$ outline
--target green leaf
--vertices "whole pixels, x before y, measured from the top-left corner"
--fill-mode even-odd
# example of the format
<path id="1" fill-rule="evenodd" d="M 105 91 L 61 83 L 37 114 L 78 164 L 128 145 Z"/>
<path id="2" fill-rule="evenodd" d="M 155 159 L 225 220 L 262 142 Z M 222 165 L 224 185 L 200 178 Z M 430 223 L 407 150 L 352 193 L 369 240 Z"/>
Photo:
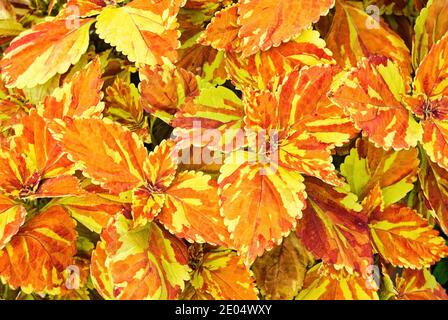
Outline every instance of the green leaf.
<path id="1" fill-rule="evenodd" d="M 438 282 L 443 285 L 446 285 L 448 282 L 448 259 L 446 258 L 444 259 L 443 259 L 435 265 L 433 272 L 433 274 Z"/>

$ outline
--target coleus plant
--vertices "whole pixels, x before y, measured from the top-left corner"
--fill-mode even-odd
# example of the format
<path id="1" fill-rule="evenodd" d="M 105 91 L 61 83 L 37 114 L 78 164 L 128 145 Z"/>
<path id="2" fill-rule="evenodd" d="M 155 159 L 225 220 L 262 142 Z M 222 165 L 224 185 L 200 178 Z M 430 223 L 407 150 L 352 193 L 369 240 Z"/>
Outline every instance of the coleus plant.
<path id="1" fill-rule="evenodd" d="M 448 267 L 448 80 L 448 1 L 240 0 L 37 0 L 0 0 L 1 83 L 0 92 L 0 299 L 447 299 Z"/>

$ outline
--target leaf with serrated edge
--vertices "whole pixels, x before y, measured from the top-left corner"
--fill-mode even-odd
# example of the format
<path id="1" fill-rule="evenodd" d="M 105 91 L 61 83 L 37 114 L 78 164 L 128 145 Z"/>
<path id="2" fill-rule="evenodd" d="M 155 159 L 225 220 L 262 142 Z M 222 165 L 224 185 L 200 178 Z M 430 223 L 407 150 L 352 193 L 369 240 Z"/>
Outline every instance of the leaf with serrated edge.
<path id="1" fill-rule="evenodd" d="M 398 64 L 400 68 L 397 72 L 401 72 L 406 82 L 410 82 L 411 70 L 411 59 L 409 50 L 404 42 L 382 19 L 378 22 L 364 10 L 362 3 L 351 1 L 337 1 L 336 7 L 336 11 L 330 31 L 326 38 L 328 48 L 333 52 L 335 60 L 343 67 L 354 67 L 362 58 L 374 55 L 383 55 L 389 58 Z"/>
<path id="2" fill-rule="evenodd" d="M 46 97 L 43 103 L 38 106 L 38 112 L 47 119 L 62 118 L 65 116 L 74 117 L 84 117 L 99 116 L 105 106 L 101 102 L 103 95 L 101 91 L 103 83 L 101 76 L 102 73 L 100 59 L 97 57 L 84 68 L 78 72 L 71 78 L 69 82 L 64 83 L 62 87 L 55 89 L 51 95 Z"/>
<path id="3" fill-rule="evenodd" d="M 236 248 L 239 252 L 245 256 L 245 263 L 249 265 L 266 250 L 272 249 L 275 245 L 280 243 L 283 237 L 287 236 L 296 224 L 296 220 L 301 217 L 301 211 L 304 207 L 305 189 L 302 176 L 296 172 L 279 167 L 272 167 L 255 162 L 244 161 L 240 163 L 232 159 L 248 159 L 249 155 L 236 152 L 233 157 L 229 157 L 221 168 L 221 174 L 218 181 L 221 211 Z"/>
<path id="4" fill-rule="evenodd" d="M 338 82 L 330 95 L 332 101 L 344 109 L 354 122 L 356 127 L 363 131 L 363 135 L 368 137 L 377 147 L 382 147 L 387 150 L 392 148 L 396 150 L 408 149 L 415 146 L 422 136 L 422 129 L 407 109 L 401 103 L 401 98 L 406 92 L 405 82 L 401 76 L 397 65 L 383 56 L 373 56 L 367 59 L 363 59 L 342 81 Z"/>
<path id="5" fill-rule="evenodd" d="M 211 299 L 218 300 L 258 300 L 254 282 L 251 273 L 246 267 L 239 256 L 234 251 L 223 248 L 218 248 L 204 254 L 203 260 L 199 268 L 192 274 L 191 284 L 199 294 L 205 294 L 209 295 Z"/>
<path id="6" fill-rule="evenodd" d="M 31 218 L 0 252 L 0 278 L 14 288 L 20 287 L 23 292 L 28 293 L 35 292 L 56 294 L 59 291 L 64 279 L 62 274 L 66 267 L 71 264 L 73 257 L 76 252 L 76 246 L 75 241 L 77 234 L 75 229 L 76 223 L 61 207 L 55 206 Z"/>
<path id="7" fill-rule="evenodd" d="M 448 19 L 446 14 L 445 14 L 448 9 L 448 3 L 445 1 L 429 0 L 425 8 L 422 9 L 419 16 L 416 20 L 414 30 L 415 28 L 415 35 L 412 54 L 414 69 L 417 69 L 434 44 L 448 31 Z"/>
<path id="8" fill-rule="evenodd" d="M 385 260 L 398 267 L 415 268 L 419 269 L 430 266 L 444 257 L 448 256 L 448 249 L 443 238 L 439 237 L 439 233 L 430 226 L 426 220 L 419 216 L 417 212 L 405 206 L 395 204 L 382 210 L 378 208 L 371 213 L 369 219 L 369 226 L 373 244 L 376 250 Z"/>
<path id="9" fill-rule="evenodd" d="M 118 193 L 129 190 L 141 184 L 144 180 L 143 164 L 146 158 L 147 153 L 142 142 L 132 133 L 124 127 L 107 119 L 72 119 L 66 118 L 64 122 L 58 122 L 58 126 L 54 128 L 55 133 L 54 136 L 59 141 L 63 150 L 69 154 L 70 158 L 77 162 L 81 167 L 83 172 L 105 188 L 115 193 Z M 87 135 L 89 139 L 83 138 Z"/>
<path id="10" fill-rule="evenodd" d="M 25 221 L 26 209 L 20 204 L 3 195 L 0 195 L 0 250 L 4 248 L 4 247 L 19 230 Z"/>
<path id="11" fill-rule="evenodd" d="M 8 86 L 22 88 L 31 88 L 35 86 L 46 82 L 55 75 L 65 73 L 71 65 L 77 63 L 88 47 L 89 37 L 89 28 L 95 19 L 88 19 L 76 20 L 80 28 L 74 28 L 74 21 L 69 19 L 61 19 L 41 23 L 36 25 L 20 34 L 11 44 L 5 52 L 3 58 L 0 62 L 1 73 L 3 78 Z"/>
<path id="12" fill-rule="evenodd" d="M 395 281 L 397 294 L 394 299 L 401 300 L 448 300 L 448 296 L 445 290 L 436 280 L 428 269 L 418 270 L 405 269 L 401 275 L 397 275 Z"/>
<path id="13" fill-rule="evenodd" d="M 413 189 L 416 179 L 419 166 L 418 151 L 415 149 L 396 151 L 392 150 L 386 151 L 381 148 L 377 148 L 371 143 L 364 139 L 357 140 L 356 148 L 353 148 L 340 167 L 341 173 L 347 180 L 350 186 L 350 190 L 357 195 L 361 202 L 376 184 L 379 184 L 386 206 L 398 201 L 405 197 L 407 193 Z"/>
<path id="14" fill-rule="evenodd" d="M 372 258 L 373 254 L 370 243 L 369 231 L 367 223 L 367 218 L 358 211 L 362 208 L 356 202 L 356 197 L 352 194 L 334 188 L 314 178 L 310 178 L 305 181 L 306 190 L 308 195 L 307 205 L 303 213 L 303 217 L 298 221 L 297 234 L 307 249 L 313 253 L 317 259 L 321 259 L 327 264 L 334 265 L 337 269 L 344 268 L 350 273 L 357 272 L 365 276 L 368 272 L 368 268 L 373 262 Z"/>
<path id="15" fill-rule="evenodd" d="M 364 278 L 356 274 L 352 275 L 348 274 L 343 271 L 337 271 L 320 263 L 308 271 L 305 278 L 304 287 L 297 297 L 298 300 L 377 300 L 379 299 L 375 288 Z"/>
<path id="16" fill-rule="evenodd" d="M 121 215 L 117 216 L 102 233 L 102 240 L 97 244 L 95 264 L 92 270 L 93 283 L 98 287 L 99 292 L 103 294 L 105 298 L 111 298 L 120 300 L 137 299 L 143 300 L 152 299 L 175 299 L 180 293 L 184 287 L 184 281 L 189 279 L 189 268 L 187 264 L 188 255 L 185 244 L 154 223 L 149 224 L 143 228 L 131 230 L 132 222 Z"/>
<path id="17" fill-rule="evenodd" d="M 130 61 L 140 64 L 155 65 L 175 62 L 177 58 L 176 50 L 179 46 L 177 24 L 176 17 L 180 8 L 185 2 L 185 0 L 133 0 L 124 6 L 119 8 L 109 7 L 103 9 L 97 18 L 96 27 L 96 31 L 102 39 L 114 46 L 121 52 L 127 56 Z"/>
<path id="18" fill-rule="evenodd" d="M 179 173 L 171 185 L 165 190 L 165 204 L 157 218 L 164 226 L 178 237 L 187 239 L 189 241 L 201 243 L 205 242 L 216 245 L 221 245 L 227 247 L 232 247 L 230 236 L 224 223 L 224 219 L 220 216 L 218 200 L 218 185 L 211 177 L 200 172 L 188 171 L 184 171 Z"/>
<path id="19" fill-rule="evenodd" d="M 335 4 L 335 0 L 329 0 L 315 1 L 311 0 L 291 1 L 263 0 L 240 0 L 238 10 L 238 23 L 241 27 L 237 35 L 241 40 L 241 45 L 242 51 L 245 56 L 249 56 L 261 50 L 267 50 L 274 46 L 275 47 L 279 46 L 282 42 L 286 42 L 299 34 L 313 23 L 317 22 L 321 16 L 326 15 Z"/>

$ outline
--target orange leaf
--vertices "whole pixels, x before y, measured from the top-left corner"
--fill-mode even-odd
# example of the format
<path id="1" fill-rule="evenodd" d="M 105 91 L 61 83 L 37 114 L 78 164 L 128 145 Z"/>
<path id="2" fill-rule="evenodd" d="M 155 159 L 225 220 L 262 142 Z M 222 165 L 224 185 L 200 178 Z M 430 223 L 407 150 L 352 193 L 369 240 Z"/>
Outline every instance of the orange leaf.
<path id="1" fill-rule="evenodd" d="M 303 289 L 296 298 L 299 300 L 379 300 L 378 295 L 374 286 L 371 282 L 356 274 L 350 275 L 343 271 L 337 271 L 320 263 L 307 272 Z"/>
<path id="2" fill-rule="evenodd" d="M 196 75 L 198 75 L 205 80 L 219 85 L 224 84 L 228 77 L 227 73 L 224 54 L 211 47 L 195 43 L 190 46 L 185 46 L 178 50 L 179 54 L 179 58 L 176 64 L 177 67 L 188 71 Z M 191 38 L 186 40 L 192 40 Z"/>
<path id="3" fill-rule="evenodd" d="M 305 247 L 313 253 L 318 259 L 322 259 L 324 263 L 333 265 L 339 269 L 343 267 L 350 273 L 357 272 L 365 276 L 369 268 L 373 263 L 373 254 L 371 246 L 366 216 L 358 212 L 360 206 L 356 204 L 356 197 L 352 194 L 334 188 L 314 178 L 310 178 L 305 181 L 307 193 L 308 194 L 307 205 L 303 213 L 303 217 L 298 221 L 297 234 L 300 240 L 304 243 Z"/>
<path id="4" fill-rule="evenodd" d="M 64 176 L 60 176 L 42 181 L 39 186 L 34 195 L 32 195 L 28 198 L 49 198 L 73 196 L 81 196 L 87 193 L 81 188 L 79 180 L 75 177 L 66 175 Z"/>
<path id="5" fill-rule="evenodd" d="M 171 185 L 165 192 L 165 204 L 161 212 L 158 216 L 158 220 L 165 225 L 164 226 L 178 237 L 187 239 L 188 241 L 201 243 L 205 242 L 216 245 L 221 245 L 227 247 L 232 247 L 229 234 L 224 224 L 224 220 L 220 215 L 218 201 L 218 185 L 211 177 L 200 172 L 189 171 L 185 171 L 178 174 L 176 178 Z"/>
<path id="6" fill-rule="evenodd" d="M 35 25 L 30 29 L 25 31 L 11 42 L 11 44 L 5 52 L 3 58 L 0 62 L 1 72 L 7 86 L 22 88 L 26 87 L 30 88 L 46 82 L 52 77 L 58 73 L 62 74 L 66 72 L 72 64 L 76 64 L 87 49 L 89 40 L 89 28 L 95 19 L 78 19 L 68 18 L 43 22 Z"/>
<path id="7" fill-rule="evenodd" d="M 238 35 L 241 40 L 242 51 L 245 56 L 249 56 L 260 50 L 267 50 L 274 46 L 274 48 L 296 36 L 302 31 L 306 29 L 313 23 L 317 22 L 321 16 L 326 15 L 335 4 L 335 0 L 324 0 L 316 2 L 312 0 L 290 1 L 264 0 L 242 0 L 239 2 L 238 15 L 238 24 L 242 27 L 239 31 Z"/>
<path id="8" fill-rule="evenodd" d="M 215 49 L 236 52 L 240 51 L 240 40 L 238 37 L 239 28 L 238 23 L 238 5 L 232 5 L 216 13 L 215 16 L 208 25 L 206 30 L 199 40 L 200 43 L 204 45 L 211 46 Z"/>
<path id="9" fill-rule="evenodd" d="M 90 269 L 92 282 L 95 288 L 102 297 L 106 299 L 110 300 L 114 298 L 114 291 L 110 271 L 107 269 L 106 264 L 107 255 L 106 248 L 106 244 L 103 240 L 97 243 L 96 249 L 92 252 L 91 263 Z"/>
<path id="10" fill-rule="evenodd" d="M 10 143 L 6 143 L 0 147 L 0 188 L 4 193 L 13 195 L 14 197 L 19 195 L 25 181 L 30 180 L 26 178 L 32 176 L 27 167 L 24 159 L 18 151 L 13 148 L 10 148 Z M 19 170 L 16 169 L 18 166 Z"/>
<path id="11" fill-rule="evenodd" d="M 297 219 L 301 217 L 301 211 L 304 206 L 304 200 L 306 196 L 304 191 L 303 178 L 299 173 L 279 167 L 272 167 L 256 162 L 245 161 L 238 163 L 231 156 L 222 167 L 219 179 L 219 192 L 222 214 L 237 250 L 245 256 L 245 263 L 249 265 L 259 256 L 281 242 L 283 237 L 287 236 L 295 226 Z M 248 159 L 249 155 L 236 153 L 235 157 L 242 159 Z"/>
<path id="12" fill-rule="evenodd" d="M 330 90 L 335 77 L 339 74 L 340 68 L 335 65 L 327 65 L 325 66 L 317 66 L 305 67 L 299 71 L 292 71 L 286 78 L 281 87 L 280 99 L 279 104 L 281 109 L 290 110 L 289 124 L 293 130 L 305 130 L 321 142 L 330 145 L 341 146 L 357 135 L 357 131 L 349 117 L 344 114 L 343 109 L 331 102 L 327 95 Z"/>
<path id="13" fill-rule="evenodd" d="M 423 131 L 423 146 L 431 160 L 440 166 L 448 170 L 448 119 L 447 115 L 448 105 L 448 86 L 447 84 L 448 74 L 447 70 L 448 64 L 445 57 L 448 55 L 448 35 L 444 35 L 432 48 L 416 72 L 414 83 L 413 97 L 408 97 L 404 100 L 412 110 L 421 120 Z"/>
<path id="14" fill-rule="evenodd" d="M 414 83 L 414 92 L 416 95 L 423 94 L 432 99 L 441 98 L 448 95 L 448 86 L 445 81 L 448 77 L 447 66 L 448 68 L 448 62 L 444 59 L 448 53 L 448 35 L 444 35 L 432 48 L 420 65 L 416 72 Z"/>
<path id="15" fill-rule="evenodd" d="M 426 7 L 420 11 L 420 15 L 415 22 L 415 34 L 412 55 L 414 67 L 416 70 L 420 64 L 431 49 L 433 45 L 439 41 L 448 30 L 448 20 L 445 14 L 448 9 L 448 3 L 445 1 L 430 0 Z"/>
<path id="16" fill-rule="evenodd" d="M 330 95 L 332 101 L 344 109 L 354 122 L 357 128 L 363 130 L 363 134 L 378 147 L 386 149 L 392 148 L 396 150 L 406 149 L 416 146 L 417 142 L 421 139 L 422 129 L 409 112 L 401 103 L 402 96 L 406 91 L 405 84 L 396 65 L 385 57 L 373 56 L 368 59 L 364 59 L 359 63 L 358 67 L 351 72 L 346 77 Z"/>
<path id="17" fill-rule="evenodd" d="M 44 190 L 43 184 L 46 180 L 48 186 L 49 180 L 56 178 L 69 180 L 72 187 L 76 185 L 76 181 L 65 176 L 72 174 L 74 170 L 73 164 L 62 151 L 55 140 L 50 133 L 48 126 L 45 119 L 38 115 L 34 108 L 29 115 L 23 117 L 17 127 L 18 134 L 11 139 L 3 146 L 3 150 L 0 154 L 0 177 L 4 177 L 0 183 L 0 187 L 6 192 L 10 194 L 14 197 L 39 197 L 39 193 L 38 189 Z M 52 188 L 52 194 L 64 195 L 66 191 L 70 193 L 80 191 L 68 190 L 67 188 L 59 190 Z M 64 188 L 64 184 L 59 184 Z"/>
<path id="18" fill-rule="evenodd" d="M 57 118 L 61 119 L 65 116 L 72 117 L 84 117 L 99 116 L 104 107 L 100 102 L 103 96 L 101 89 L 104 82 L 100 79 L 102 74 L 100 61 L 97 57 L 84 68 L 73 76 L 70 81 L 65 83 L 61 88 L 57 88 L 51 95 L 46 97 L 43 104 L 38 110 L 41 115 L 48 119 L 52 119 Z"/>
<path id="19" fill-rule="evenodd" d="M 177 166 L 177 162 L 175 156 L 175 144 L 173 141 L 165 140 L 146 158 L 144 165 L 144 169 L 146 180 L 146 184 L 133 191 L 133 196 L 132 213 L 134 221 L 134 227 L 144 226 L 148 222 L 158 215 L 165 202 L 165 193 L 167 189 L 172 183 L 175 177 Z"/>
<path id="20" fill-rule="evenodd" d="M 365 57 L 369 57 L 373 55 L 382 55 L 387 57 L 398 64 L 401 72 L 407 83 L 410 82 L 411 68 L 411 59 L 409 51 L 404 41 L 379 17 L 380 21 L 377 21 L 365 11 L 362 3 L 351 1 L 337 1 L 336 7 L 336 11 L 330 31 L 326 38 L 328 48 L 334 53 L 334 58 L 341 67 L 353 67 Z"/>
<path id="21" fill-rule="evenodd" d="M 117 193 L 129 190 L 141 184 L 144 180 L 143 164 L 146 158 L 147 154 L 142 142 L 138 139 L 136 135 L 122 126 L 107 119 L 75 119 L 65 118 L 65 122 L 59 122 L 59 125 L 54 127 L 55 136 L 60 142 L 62 149 L 70 155 L 70 158 L 79 163 L 83 171 L 96 182 L 112 192 Z M 84 139 L 87 135 L 90 139 Z"/>
<path id="22" fill-rule="evenodd" d="M 222 248 L 217 248 L 205 253 L 198 269 L 193 273 L 191 281 L 192 285 L 200 295 L 209 295 L 211 299 L 218 300 L 258 300 L 253 279 L 250 272 L 246 267 L 239 256 L 233 251 Z"/>
<path id="23" fill-rule="evenodd" d="M 401 275 L 397 274 L 395 281 L 397 293 L 396 300 L 448 300 L 448 296 L 445 290 L 436 280 L 427 269 L 417 270 L 405 269 Z"/>
<path id="24" fill-rule="evenodd" d="M 290 97 L 290 87 L 286 86 L 284 91 L 282 86 L 276 95 L 266 91 L 245 90 L 243 102 L 245 106 L 245 128 L 249 133 L 250 147 L 256 148 L 258 153 L 269 143 L 269 160 L 286 168 L 297 172 L 314 176 L 336 185 L 341 184 L 332 164 L 331 151 L 332 144 L 323 143 L 318 140 L 319 135 L 318 128 L 309 130 L 301 121 L 315 114 L 314 108 L 319 108 L 318 103 L 307 108 L 305 104 L 301 104 L 302 100 Z M 343 135 L 342 139 L 346 139 L 347 135 Z M 255 138 L 262 141 L 254 142 Z M 335 116 L 336 124 L 339 119 Z"/>
<path id="25" fill-rule="evenodd" d="M 62 274 L 67 266 L 71 264 L 73 257 L 76 252 L 76 245 L 75 241 L 77 234 L 75 230 L 76 224 L 64 210 L 60 207 L 54 206 L 30 219 L 11 240 L 0 253 L 0 277 L 13 288 L 21 287 L 21 290 L 26 293 L 36 292 L 43 293 L 56 293 L 59 291 L 64 279 Z"/>
<path id="26" fill-rule="evenodd" d="M 104 298 L 110 298 L 127 300 L 132 299 L 176 299 L 184 287 L 184 281 L 189 279 L 188 256 L 185 244 L 162 229 L 155 222 L 139 229 L 131 229 L 132 222 L 119 214 L 102 233 L 102 241 L 98 243 L 94 256 L 92 271 L 93 283 Z"/>
<path id="27" fill-rule="evenodd" d="M 57 199 L 51 202 L 51 205 L 58 205 L 63 207 L 72 217 L 92 231 L 97 233 L 101 233 L 102 229 L 106 227 L 108 223 L 115 214 L 122 212 L 124 208 L 123 204 L 110 200 L 100 194 L 89 194 L 85 194 L 72 197 L 65 197 Z"/>
<path id="28" fill-rule="evenodd" d="M 196 147 L 202 147 L 206 146 L 212 149 L 216 149 L 228 152 L 234 150 L 236 144 L 238 144 L 238 135 L 241 131 L 243 123 L 244 111 L 240 98 L 231 90 L 223 86 L 213 86 L 207 83 L 194 98 L 187 100 L 184 104 L 180 106 L 171 125 L 175 127 L 173 134 L 185 143 L 183 147 L 188 148 L 192 145 Z"/>
<path id="29" fill-rule="evenodd" d="M 277 47 L 273 47 L 267 51 L 261 51 L 249 57 L 245 58 L 239 53 L 230 52 L 226 53 L 226 67 L 233 82 L 239 87 L 244 87 L 249 86 L 263 90 L 265 89 L 274 90 L 283 82 L 285 76 L 295 69 L 299 69 L 303 66 L 308 65 L 327 64 L 334 63 L 331 52 L 326 47 L 325 41 L 321 39 L 318 31 L 306 30 L 297 37 L 292 39 L 288 42 L 284 43 Z"/>
<path id="30" fill-rule="evenodd" d="M 172 120 L 173 116 L 177 111 L 179 106 L 185 102 L 188 98 L 196 96 L 198 89 L 196 80 L 193 74 L 181 68 L 175 68 L 158 66 L 153 67 L 146 66 L 140 69 L 140 75 L 141 81 L 139 87 L 141 94 L 141 101 L 144 109 L 148 112 L 168 123 Z"/>
<path id="31" fill-rule="evenodd" d="M 19 230 L 25 221 L 26 211 L 24 207 L 20 204 L 15 202 L 7 197 L 0 194 L 0 249 L 3 249 L 11 239 Z"/>
<path id="32" fill-rule="evenodd" d="M 418 177 L 425 197 L 430 206 L 434 211 L 438 223 L 445 234 L 448 234 L 448 171 L 447 171 L 431 161 L 426 157 L 424 155 Z"/>
<path id="33" fill-rule="evenodd" d="M 419 216 L 417 212 L 403 205 L 393 205 L 386 208 L 384 211 L 377 209 L 370 215 L 369 224 L 373 244 L 376 250 L 383 258 L 394 266 L 410 268 L 421 268 L 430 266 L 444 257 L 448 256 L 448 249 L 443 238 L 438 236 L 440 234 L 430 226 L 426 220 Z"/>
<path id="34" fill-rule="evenodd" d="M 389 205 L 403 199 L 409 191 L 413 189 L 419 167 L 418 153 L 418 149 L 413 149 L 397 151 L 391 150 L 386 151 L 382 148 L 377 148 L 365 139 L 359 139 L 356 143 L 356 148 L 352 149 L 349 156 L 345 158 L 344 162 L 340 168 L 341 173 L 346 179 L 350 186 L 350 190 L 362 201 L 377 184 L 380 189 L 380 194 Z"/>
<path id="35" fill-rule="evenodd" d="M 148 128 L 148 118 L 145 114 L 138 90 L 133 83 L 130 83 L 121 79 L 120 77 L 116 77 L 114 81 L 106 90 L 105 105 L 104 116 L 109 118 L 123 125 L 133 132 L 136 132 L 139 137 L 144 141 L 150 143 L 150 136 Z"/>

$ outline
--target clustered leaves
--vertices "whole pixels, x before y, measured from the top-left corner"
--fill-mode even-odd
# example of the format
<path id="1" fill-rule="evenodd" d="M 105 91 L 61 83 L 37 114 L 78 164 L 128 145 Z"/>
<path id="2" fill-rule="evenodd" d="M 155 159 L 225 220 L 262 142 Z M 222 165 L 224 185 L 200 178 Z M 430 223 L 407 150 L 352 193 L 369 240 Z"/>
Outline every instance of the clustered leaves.
<path id="1" fill-rule="evenodd" d="M 0 299 L 448 299 L 444 286 L 448 283 L 448 39 L 448 0 L 366 0 L 362 1 L 322 0 L 0 0 L 0 246 Z M 260 152 L 258 137 L 263 136 L 271 144 Z"/>

